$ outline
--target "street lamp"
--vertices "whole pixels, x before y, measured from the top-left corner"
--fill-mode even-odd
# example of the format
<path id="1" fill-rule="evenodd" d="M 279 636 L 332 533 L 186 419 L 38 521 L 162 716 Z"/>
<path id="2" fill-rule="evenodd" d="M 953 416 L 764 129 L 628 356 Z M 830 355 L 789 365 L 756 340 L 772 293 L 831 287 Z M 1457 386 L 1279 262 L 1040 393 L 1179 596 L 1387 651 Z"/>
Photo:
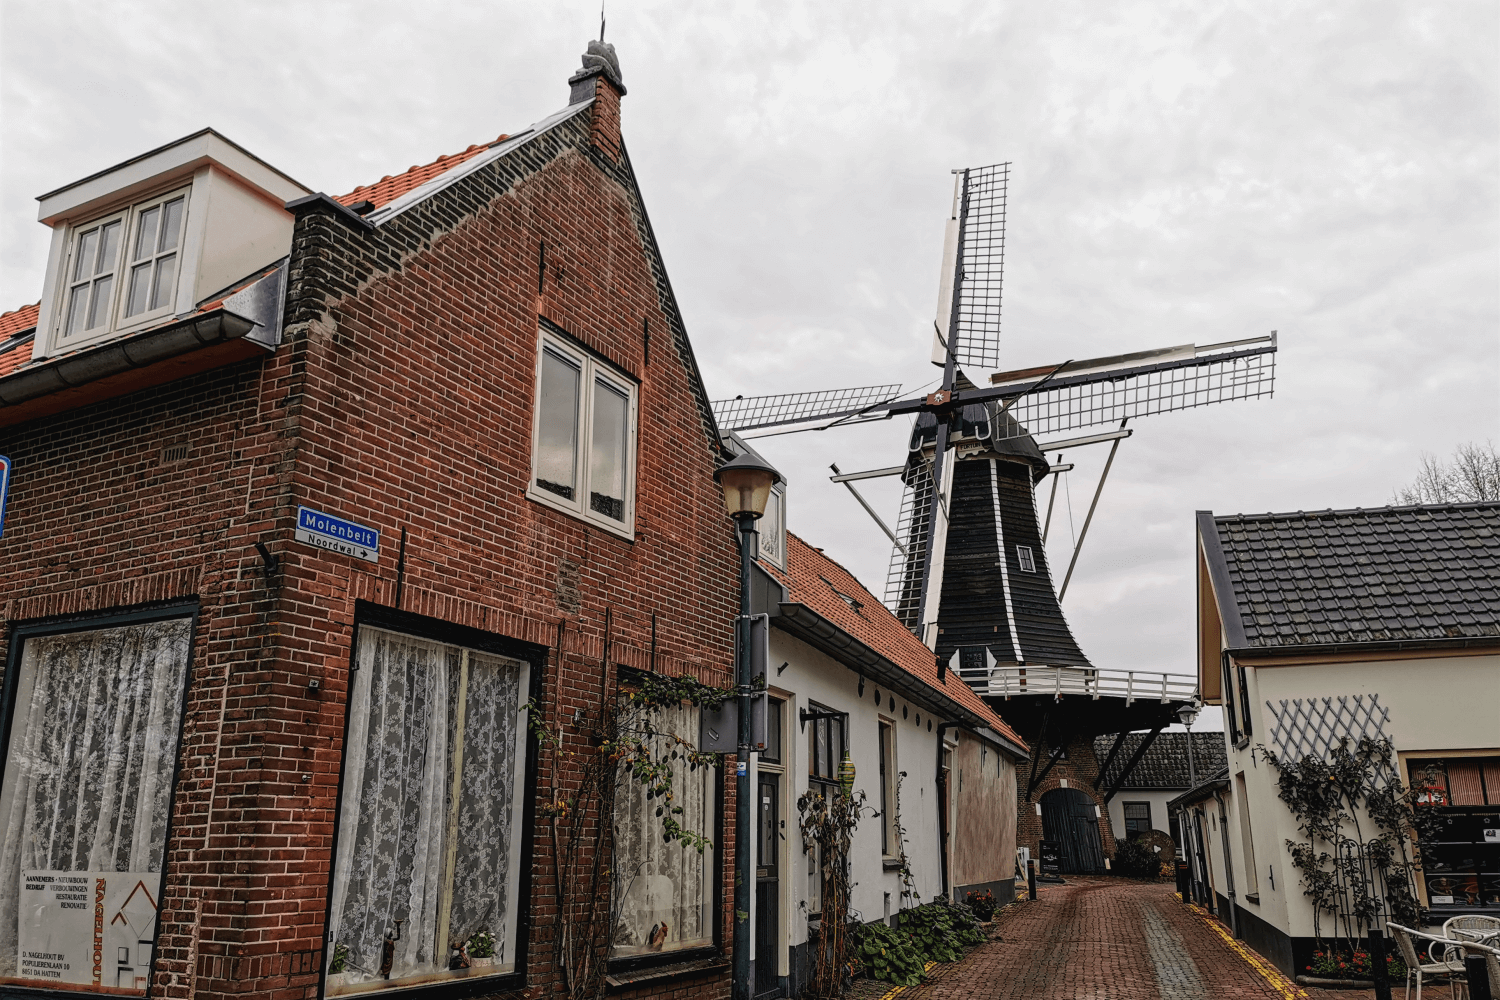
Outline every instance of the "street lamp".
<path id="1" fill-rule="evenodd" d="M 1189 788 L 1196 787 L 1194 753 L 1191 726 L 1200 712 L 1200 703 L 1195 696 L 1192 702 L 1184 703 L 1177 713 L 1186 730 L 1187 740 L 1187 751 L 1189 771 Z"/>
<path id="2" fill-rule="evenodd" d="M 733 971 L 733 995 L 736 1000 L 750 1000 L 752 988 L 750 981 L 750 911 L 753 880 L 751 802 L 748 769 L 751 740 L 750 613 L 750 574 L 756 522 L 764 513 L 771 489 L 781 478 L 778 472 L 748 450 L 715 471 L 714 478 L 722 488 L 727 512 L 738 524 L 740 547 L 740 610 L 735 629 L 735 671 L 738 711 L 738 748 L 736 782 L 736 872 L 734 898 Z"/>

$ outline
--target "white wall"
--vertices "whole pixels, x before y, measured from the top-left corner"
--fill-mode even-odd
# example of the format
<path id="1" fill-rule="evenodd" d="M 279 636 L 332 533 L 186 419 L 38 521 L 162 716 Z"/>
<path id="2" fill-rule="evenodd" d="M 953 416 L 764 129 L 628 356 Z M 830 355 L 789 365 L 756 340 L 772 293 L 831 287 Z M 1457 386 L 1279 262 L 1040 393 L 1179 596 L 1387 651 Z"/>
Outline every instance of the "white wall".
<path id="1" fill-rule="evenodd" d="M 1276 771 L 1250 752 L 1259 745 L 1277 749 L 1270 732 L 1277 719 L 1266 706 L 1269 701 L 1279 712 L 1283 700 L 1346 697 L 1379 695 L 1379 704 L 1390 712 L 1383 733 L 1392 739 L 1398 752 L 1429 750 L 1485 750 L 1500 747 L 1500 656 L 1493 655 L 1256 667 L 1247 671 L 1252 729 L 1248 747 L 1229 750 L 1231 819 L 1230 833 L 1239 901 L 1246 909 L 1296 938 L 1313 935 L 1313 915 L 1291 866 L 1285 840 L 1305 841 L 1289 811 L 1276 795 Z M 1244 774 L 1260 904 L 1245 904 L 1244 896 L 1250 884 L 1240 837 L 1241 809 L 1233 780 L 1240 771 Z M 1374 827 L 1366 818 L 1366 830 Z"/>
<path id="2" fill-rule="evenodd" d="M 1172 799 L 1183 793 L 1186 789 L 1141 789 L 1121 788 L 1108 805 L 1108 810 L 1112 833 L 1118 842 L 1126 840 L 1123 807 L 1124 801 L 1139 802 L 1149 802 L 1151 807 L 1151 828 L 1170 834 L 1170 817 L 1166 804 Z"/>

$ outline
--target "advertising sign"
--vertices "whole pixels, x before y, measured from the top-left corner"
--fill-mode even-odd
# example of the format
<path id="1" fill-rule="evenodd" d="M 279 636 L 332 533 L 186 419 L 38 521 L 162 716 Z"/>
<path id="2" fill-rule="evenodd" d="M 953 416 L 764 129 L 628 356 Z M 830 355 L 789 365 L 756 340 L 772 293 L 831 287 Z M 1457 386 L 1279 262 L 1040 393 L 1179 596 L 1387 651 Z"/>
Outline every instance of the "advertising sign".
<path id="1" fill-rule="evenodd" d="M 22 870 L 19 916 L 17 975 L 44 986 L 80 985 L 144 993 L 149 975 L 157 916 L 156 894 L 161 873 Z"/>
<path id="2" fill-rule="evenodd" d="M 299 506 L 297 523 L 294 535 L 296 541 L 373 563 L 379 563 L 379 530 L 326 514 L 306 507 Z"/>
<path id="3" fill-rule="evenodd" d="M 1039 858 L 1041 871 L 1045 875 L 1059 875 L 1061 871 L 1061 845 L 1058 841 L 1042 840 L 1039 844 Z"/>

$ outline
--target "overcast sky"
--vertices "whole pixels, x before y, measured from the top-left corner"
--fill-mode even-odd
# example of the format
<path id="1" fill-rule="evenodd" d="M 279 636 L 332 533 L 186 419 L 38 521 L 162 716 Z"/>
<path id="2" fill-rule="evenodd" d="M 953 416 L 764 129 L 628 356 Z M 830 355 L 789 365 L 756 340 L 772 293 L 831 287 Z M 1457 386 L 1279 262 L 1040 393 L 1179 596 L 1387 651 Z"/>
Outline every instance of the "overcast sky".
<path id="1" fill-rule="evenodd" d="M 716 398 L 890 382 L 915 388 L 936 376 L 926 361 L 952 168 L 1012 161 L 1003 330 L 1004 368 L 1193 342 L 1201 344 L 1280 331 L 1276 398 L 1144 419 L 1119 452 L 1065 604 L 1081 644 L 1098 666 L 1190 672 L 1193 668 L 1193 514 L 1383 505 L 1417 471 L 1420 454 L 1500 437 L 1500 58 L 1500 3 L 1375 3 L 705 3 L 609 0 L 607 39 L 617 46 L 628 91 L 623 131 L 711 394 Z M 0 308 L 35 302 L 40 292 L 48 232 L 36 222 L 36 195 L 205 126 L 214 127 L 313 189 L 335 194 L 529 124 L 567 103 L 567 78 L 599 24 L 597 2 L 0 2 Z M 790 481 L 790 525 L 881 593 L 890 546 L 829 472 L 898 464 L 907 427 L 893 423 L 760 442 Z M 1107 445 L 1072 452 L 1049 551 L 1059 577 L 1108 449 Z M 898 490 L 890 480 L 869 483 L 866 495 L 894 521 Z"/>

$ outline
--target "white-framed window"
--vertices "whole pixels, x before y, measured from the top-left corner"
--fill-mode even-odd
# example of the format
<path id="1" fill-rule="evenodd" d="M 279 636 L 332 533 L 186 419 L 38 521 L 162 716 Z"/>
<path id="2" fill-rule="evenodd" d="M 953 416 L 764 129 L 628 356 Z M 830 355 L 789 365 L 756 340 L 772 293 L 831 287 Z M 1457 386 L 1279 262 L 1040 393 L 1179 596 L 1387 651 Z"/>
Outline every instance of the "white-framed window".
<path id="1" fill-rule="evenodd" d="M 784 485 L 773 487 L 767 502 L 766 510 L 756 525 L 759 541 L 759 555 L 761 559 L 771 563 L 781 570 L 786 571 L 786 498 Z"/>
<path id="2" fill-rule="evenodd" d="M 1024 572 L 1032 573 L 1036 572 L 1033 550 L 1028 546 L 1018 546 L 1016 547 L 1019 567 Z"/>
<path id="3" fill-rule="evenodd" d="M 638 389 L 636 383 L 587 352 L 544 330 L 539 339 L 536 375 L 532 473 L 527 492 L 531 498 L 628 537 L 633 537 L 635 453 Z"/>
<path id="4" fill-rule="evenodd" d="M 167 617 L 78 631 L 18 630 L 21 653 L 10 703 L 11 725 L 0 792 L 0 984 L 142 996 L 151 973 L 186 682 L 191 656 L 193 621 L 180 610 Z"/>
<path id="5" fill-rule="evenodd" d="M 349 698 L 338 837 L 335 849 L 326 966 L 326 995 L 362 993 L 458 979 L 513 974 L 525 942 L 520 936 L 526 765 L 525 707 L 530 694 L 530 666 L 521 660 L 361 624 Z"/>
<path id="6" fill-rule="evenodd" d="M 63 268 L 57 339 L 61 346 L 69 347 L 170 314 L 175 303 L 189 190 L 181 187 L 72 227 Z"/>

